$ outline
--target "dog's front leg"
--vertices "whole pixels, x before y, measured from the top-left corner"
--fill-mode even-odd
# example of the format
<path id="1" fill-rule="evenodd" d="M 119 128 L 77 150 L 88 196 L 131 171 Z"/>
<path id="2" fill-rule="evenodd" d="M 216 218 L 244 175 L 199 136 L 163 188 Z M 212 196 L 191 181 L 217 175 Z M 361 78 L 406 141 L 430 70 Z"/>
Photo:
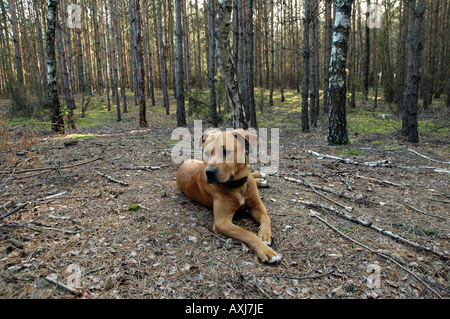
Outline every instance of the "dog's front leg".
<path id="1" fill-rule="evenodd" d="M 275 251 L 266 244 L 255 234 L 232 223 L 232 219 L 235 212 L 239 206 L 235 208 L 227 205 L 224 205 L 222 201 L 214 201 L 214 231 L 237 240 L 239 240 L 247 244 L 257 255 L 263 263 L 277 264 L 280 262 L 281 258 Z"/>

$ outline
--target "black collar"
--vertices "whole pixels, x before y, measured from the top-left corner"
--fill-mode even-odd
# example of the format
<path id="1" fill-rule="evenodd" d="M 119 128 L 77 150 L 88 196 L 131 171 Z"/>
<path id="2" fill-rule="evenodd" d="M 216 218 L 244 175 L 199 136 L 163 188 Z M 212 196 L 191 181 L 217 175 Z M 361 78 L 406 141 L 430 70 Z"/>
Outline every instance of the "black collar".
<path id="1" fill-rule="evenodd" d="M 238 180 L 233 180 L 233 175 L 228 181 L 222 184 L 223 185 L 225 186 L 227 191 L 226 190 L 227 195 L 231 189 L 240 187 L 244 185 L 247 181 L 248 180 L 248 176 L 245 177 Z"/>

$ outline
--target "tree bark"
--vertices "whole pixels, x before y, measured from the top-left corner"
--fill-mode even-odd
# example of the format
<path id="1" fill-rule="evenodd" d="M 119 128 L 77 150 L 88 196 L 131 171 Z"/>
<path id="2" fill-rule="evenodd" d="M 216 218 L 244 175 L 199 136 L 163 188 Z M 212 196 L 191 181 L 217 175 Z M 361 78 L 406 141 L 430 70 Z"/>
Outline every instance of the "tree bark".
<path id="1" fill-rule="evenodd" d="M 64 122 L 60 110 L 60 104 L 58 94 L 56 76 L 56 63 L 55 44 L 55 40 L 57 13 L 57 7 L 60 0 L 48 0 L 48 8 L 47 27 L 46 40 L 47 62 L 47 71 L 48 93 L 48 103 L 50 110 L 51 129 L 55 133 L 64 133 Z"/>
<path id="2" fill-rule="evenodd" d="M 98 10 L 97 5 L 97 0 L 92 0 L 93 16 L 94 27 L 95 45 L 96 49 L 95 49 L 97 68 L 97 92 L 98 94 L 102 94 L 103 90 L 103 86 L 102 71 L 100 53 L 101 55 L 100 44 L 100 40 L 98 20 L 97 14 Z"/>
<path id="3" fill-rule="evenodd" d="M 403 110 L 402 132 L 407 138 L 409 142 L 418 143 L 419 140 L 417 114 L 418 110 L 418 94 L 421 75 L 420 71 L 423 47 L 422 28 L 425 7 L 424 0 L 418 0 L 416 8 L 416 0 L 409 0 L 410 11 L 408 41 L 408 66 L 406 78 L 406 87 L 404 99 Z"/>
<path id="4" fill-rule="evenodd" d="M 309 41 L 310 25 L 311 17 L 310 4 L 310 0 L 305 0 L 305 14 L 303 23 L 304 27 L 303 42 L 303 70 L 302 93 L 302 108 L 301 112 L 302 132 L 309 132 L 308 104 L 309 83 L 310 71 L 310 45 Z"/>
<path id="5" fill-rule="evenodd" d="M 216 17 L 215 37 L 218 51 L 217 53 L 218 57 L 218 61 L 226 88 L 227 95 L 231 111 L 231 117 L 233 128 L 240 128 L 247 129 L 248 127 L 246 120 L 246 115 L 240 99 L 238 84 L 236 78 L 236 72 L 231 55 L 231 49 L 229 43 L 229 37 L 231 25 L 232 0 L 219 0 L 218 11 Z"/>
<path id="6" fill-rule="evenodd" d="M 328 100 L 329 80 L 329 70 L 331 50 L 332 40 L 332 4 L 333 0 L 326 0 L 325 7 L 325 47 L 324 78 L 324 113 L 328 115 L 329 108 L 328 104 L 329 98 Z"/>
<path id="7" fill-rule="evenodd" d="M 118 56 L 119 65 L 120 81 L 120 88 L 123 104 L 123 113 L 127 113 L 127 105 L 125 87 L 125 80 L 124 71 L 123 58 L 122 47 L 121 26 L 119 16 L 118 1 L 114 1 L 114 14 L 115 19 L 116 37 Z M 113 13 L 111 10 L 111 14 L 113 14 Z"/>
<path id="8" fill-rule="evenodd" d="M 61 27 L 59 22 L 57 22 L 56 27 L 56 35 L 58 46 L 61 63 L 62 74 L 63 80 L 66 99 L 66 105 L 68 110 L 67 119 L 67 124 L 69 129 L 75 129 L 75 125 L 73 112 L 75 104 L 74 101 L 71 89 L 68 72 L 67 68 L 67 64 L 63 45 Z"/>
<path id="9" fill-rule="evenodd" d="M 208 4 L 209 14 L 209 60 L 208 73 L 210 92 L 210 96 L 209 105 L 211 114 L 212 126 L 217 128 L 218 124 L 217 105 L 216 101 L 215 78 L 216 71 L 215 66 L 215 62 L 216 48 L 214 35 L 215 23 L 215 18 L 214 20 L 215 12 L 215 0 L 209 0 Z"/>
<path id="10" fill-rule="evenodd" d="M 170 114 L 169 106 L 169 102 L 167 86 L 167 77 L 166 54 L 166 50 L 164 45 L 162 29 L 161 10 L 161 0 L 157 0 L 157 10 L 158 30 L 158 34 L 160 49 L 160 54 L 161 84 L 163 92 L 163 96 L 164 104 L 166 111 L 166 115 Z"/>
<path id="11" fill-rule="evenodd" d="M 256 109 L 255 104 L 254 87 L 254 83 L 253 79 L 254 75 L 253 64 L 253 56 L 254 52 L 253 37 L 254 37 L 253 30 L 253 0 L 248 0 L 248 29 L 247 33 L 248 39 L 247 62 L 247 88 L 248 92 L 247 93 L 249 113 L 250 126 L 257 129 Z"/>
<path id="12" fill-rule="evenodd" d="M 271 50 L 270 48 L 271 53 L 271 57 L 270 76 L 270 89 L 269 102 L 269 106 L 273 106 L 273 101 L 274 81 L 274 65 L 275 67 L 274 58 L 275 53 L 274 46 L 274 0 L 270 0 L 271 12 L 271 28 L 270 32 L 271 42 Z"/>
<path id="13" fill-rule="evenodd" d="M 14 0 L 9 0 L 9 6 L 11 17 L 12 30 L 13 36 L 13 40 L 15 51 L 15 64 L 17 75 L 17 81 L 22 87 L 24 84 L 23 66 L 22 59 L 19 30 L 18 25 L 15 2 Z"/>
<path id="14" fill-rule="evenodd" d="M 182 24 L 183 0 L 175 0 L 176 31 L 176 87 L 177 113 L 177 126 L 186 126 L 185 104 L 184 87 L 183 52 L 183 33 Z"/>
<path id="15" fill-rule="evenodd" d="M 328 143 L 331 145 L 340 145 L 349 144 L 346 116 L 346 68 L 351 10 L 353 0 L 336 0 L 336 15 L 333 30 L 333 41 L 330 61 L 329 104 L 330 107 L 328 115 Z"/>
<path id="16" fill-rule="evenodd" d="M 145 73 L 143 55 L 142 46 L 141 23 L 140 0 L 133 0 L 132 5 L 133 9 L 133 19 L 132 23 L 134 31 L 133 33 L 134 37 L 134 42 L 133 40 L 135 54 L 136 58 L 137 72 L 137 90 L 138 94 L 139 114 L 139 123 L 140 127 L 148 127 L 146 116 L 146 106 L 145 83 Z"/>
<path id="17" fill-rule="evenodd" d="M 367 10 L 366 14 L 365 27 L 365 40 L 363 64 L 363 93 L 366 100 L 368 100 L 369 82 L 370 57 L 370 49 L 371 51 L 370 42 L 370 29 L 368 25 L 369 17 L 369 13 Z M 370 0 L 367 0 L 367 6 L 371 5 L 370 4 Z"/>
<path id="18" fill-rule="evenodd" d="M 112 4 L 113 0 L 110 0 L 110 28 L 109 32 L 110 38 L 110 53 L 111 63 L 113 71 L 113 84 L 112 89 L 113 89 L 116 101 L 116 108 L 117 122 L 120 122 L 121 120 L 120 99 L 118 91 L 118 75 L 115 50 L 114 37 L 113 18 L 112 9 L 113 5 Z"/>

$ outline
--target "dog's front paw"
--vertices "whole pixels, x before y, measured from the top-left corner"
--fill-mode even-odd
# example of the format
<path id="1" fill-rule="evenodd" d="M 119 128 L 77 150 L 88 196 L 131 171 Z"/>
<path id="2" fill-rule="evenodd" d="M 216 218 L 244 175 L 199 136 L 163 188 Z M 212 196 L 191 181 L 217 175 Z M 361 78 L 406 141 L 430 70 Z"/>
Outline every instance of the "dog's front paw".
<path id="1" fill-rule="evenodd" d="M 267 248 L 263 251 L 258 254 L 259 257 L 262 262 L 266 264 L 275 265 L 280 263 L 282 258 L 282 256 L 274 251 L 274 250 L 266 245 Z"/>

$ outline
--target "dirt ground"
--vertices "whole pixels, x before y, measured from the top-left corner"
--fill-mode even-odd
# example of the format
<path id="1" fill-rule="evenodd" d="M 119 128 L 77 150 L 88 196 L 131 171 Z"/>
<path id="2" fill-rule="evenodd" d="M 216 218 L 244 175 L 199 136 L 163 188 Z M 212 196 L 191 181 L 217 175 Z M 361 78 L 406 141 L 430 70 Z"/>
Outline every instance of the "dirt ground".
<path id="1" fill-rule="evenodd" d="M 0 220 L 0 298 L 395 298 L 448 298 L 450 294 L 450 277 L 449 266 L 450 244 L 449 139 L 423 137 L 419 145 L 406 144 L 398 135 L 351 136 L 355 141 L 349 147 L 329 147 L 326 140 L 326 126 L 322 125 L 307 134 L 302 134 L 299 128 L 280 128 L 280 166 L 276 174 L 268 176 L 269 187 L 261 189 L 261 195 L 272 220 L 275 250 L 283 256 L 281 264 L 272 266 L 261 264 L 253 252 L 244 244 L 212 232 L 213 219 L 211 210 L 188 200 L 177 187 L 175 180 L 176 165 L 171 158 L 171 149 L 176 143 L 170 140 L 176 116 L 149 111 L 149 129 L 137 129 L 136 114 L 126 114 L 124 122 L 79 129 L 77 137 L 38 135 L 32 155 L 19 155 L 17 167 L 3 167 L 0 182 L 0 214 L 12 211 L 22 203 L 29 203 L 10 216 Z M 305 201 L 332 207 L 438 253 L 424 250 L 343 218 L 331 211 L 305 205 Z M 379 161 L 389 165 L 373 167 L 312 155 L 309 151 L 351 159 L 359 163 Z M 236 214 L 235 223 L 256 232 L 258 225 L 244 212 Z M 79 296 L 45 278 L 78 288 Z M 125 185 L 110 181 L 100 173 L 126 183 Z M 285 177 L 301 180 L 303 184 L 290 181 Z M 310 213 L 311 209 L 318 213 L 321 220 Z M 191 120 L 188 126 L 192 133 L 193 125 Z M 260 163 L 251 167 L 258 171 Z M 338 192 L 329 193 L 324 187 Z"/>

